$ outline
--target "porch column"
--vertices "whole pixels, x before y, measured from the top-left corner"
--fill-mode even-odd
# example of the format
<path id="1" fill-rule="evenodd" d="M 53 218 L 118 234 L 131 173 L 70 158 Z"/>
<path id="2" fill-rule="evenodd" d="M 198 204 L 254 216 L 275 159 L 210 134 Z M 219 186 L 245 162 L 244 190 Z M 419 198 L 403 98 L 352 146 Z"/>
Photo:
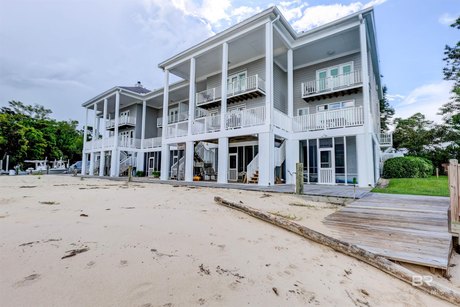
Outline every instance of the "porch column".
<path id="1" fill-rule="evenodd" d="M 119 139 L 118 135 L 119 117 L 120 98 L 120 94 L 119 91 L 116 91 L 115 96 L 115 104 L 114 125 L 114 146 L 112 151 L 111 162 L 111 169 L 110 176 L 113 177 L 118 177 L 119 175 L 119 152 L 118 147 Z"/>
<path id="2" fill-rule="evenodd" d="M 265 24 L 265 94 L 266 92 L 265 101 L 265 111 L 266 115 L 265 120 L 265 124 L 269 126 L 272 124 L 273 120 L 272 121 L 273 112 L 272 108 L 273 108 L 272 100 L 273 94 L 273 48 L 273 26 L 271 20 Z"/>
<path id="3" fill-rule="evenodd" d="M 218 149 L 218 183 L 227 183 L 228 181 L 228 170 L 229 148 L 228 150 L 229 141 L 228 137 L 221 137 L 223 138 L 219 138 Z"/>
<path id="4" fill-rule="evenodd" d="M 227 91 L 228 65 L 228 43 L 224 42 L 222 46 L 222 64 L 221 87 L 221 131 L 226 131 L 226 123 L 227 101 Z M 219 141 L 219 162 L 220 160 L 220 139 Z M 228 152 L 228 138 L 227 140 L 227 154 Z M 227 182 L 227 178 L 225 174 L 225 182 Z M 219 175 L 220 173 L 220 168 L 219 169 Z M 218 165 L 220 166 L 220 161 Z M 227 169 L 227 166 L 224 167 Z"/>
<path id="5" fill-rule="evenodd" d="M 373 163 L 372 146 L 372 140 L 368 134 L 360 134 L 356 136 L 357 167 L 358 169 L 358 187 L 368 187 L 369 185 L 373 185 L 374 167 Z M 368 155 L 368 146 L 371 150 L 370 157 L 365 157 L 365 155 Z"/>
<path id="6" fill-rule="evenodd" d="M 294 115 L 294 108 L 293 93 L 294 89 L 293 84 L 293 50 L 289 49 L 287 53 L 287 92 L 288 112 L 287 114 L 291 119 Z"/>
<path id="7" fill-rule="evenodd" d="M 275 148 L 274 139 L 274 134 L 269 132 L 265 132 L 263 133 L 259 133 L 258 139 L 259 153 L 259 179 L 258 184 L 261 186 L 270 186 L 274 184 L 274 152 Z"/>
<path id="8" fill-rule="evenodd" d="M 194 156 L 194 142 L 192 141 L 187 141 L 186 143 L 185 162 L 185 176 L 184 180 L 187 182 L 192 182 L 193 180 L 193 176 Z"/>
<path id="9" fill-rule="evenodd" d="M 195 94 L 196 66 L 196 62 L 195 58 L 191 58 L 190 61 L 190 68 L 189 89 L 189 102 L 188 119 L 189 117 L 188 124 L 188 136 L 192 135 L 193 124 L 195 116 Z"/>
<path id="10" fill-rule="evenodd" d="M 300 159 L 299 158 L 299 140 L 296 140 L 286 139 L 286 148 L 285 146 L 286 154 L 286 183 L 289 184 L 295 184 L 296 180 L 296 163 L 298 163 Z"/>
<path id="11" fill-rule="evenodd" d="M 166 143 L 166 138 L 168 119 L 168 114 L 169 92 L 169 72 L 166 68 L 164 71 L 164 84 L 163 103 L 163 107 L 162 130 L 162 139 L 161 162 L 161 167 L 160 180 L 168 180 L 169 178 L 170 149 L 170 145 Z"/>
<path id="12" fill-rule="evenodd" d="M 94 114 L 93 123 L 91 148 L 90 159 L 90 164 L 89 175 L 91 176 L 95 175 L 94 174 L 95 161 L 94 144 L 97 139 L 97 133 L 96 129 L 97 121 L 97 103 L 95 103 L 93 107 Z"/>
<path id="13" fill-rule="evenodd" d="M 361 17 L 360 32 L 360 40 L 361 62 L 361 68 L 362 70 L 361 75 L 363 87 L 363 101 L 364 123 L 364 134 L 365 134 L 363 147 L 363 151 L 359 151 L 363 157 L 359 157 L 365 159 L 367 167 L 370 168 L 366 173 L 366 177 L 361 179 L 361 181 L 365 180 L 366 184 L 372 184 L 374 180 L 373 163 L 372 127 L 373 125 L 370 105 L 371 105 L 369 77 L 367 38 L 367 34 L 365 20 Z"/>
<path id="14" fill-rule="evenodd" d="M 102 127 L 102 140 L 100 156 L 99 176 L 104 176 L 105 160 L 105 143 L 104 141 L 107 136 L 106 126 L 107 112 L 107 105 L 108 101 L 106 97 L 104 100 L 103 107 Z"/>
<path id="15" fill-rule="evenodd" d="M 87 147 L 86 149 L 87 143 L 87 137 L 88 129 L 87 131 L 88 119 L 88 114 L 89 110 L 88 108 L 84 108 L 86 109 L 85 118 L 84 133 L 83 142 L 83 146 L 82 165 L 82 169 L 81 173 L 82 175 L 86 175 L 86 171 L 87 157 L 85 151 L 86 153 Z M 7 166 L 8 168 L 8 165 Z"/>
<path id="16" fill-rule="evenodd" d="M 147 108 L 146 104 L 146 100 L 143 100 L 142 110 L 141 137 L 140 151 L 137 154 L 137 158 L 136 165 L 137 171 L 144 171 L 145 158 L 144 151 L 145 136 L 146 116 Z"/>

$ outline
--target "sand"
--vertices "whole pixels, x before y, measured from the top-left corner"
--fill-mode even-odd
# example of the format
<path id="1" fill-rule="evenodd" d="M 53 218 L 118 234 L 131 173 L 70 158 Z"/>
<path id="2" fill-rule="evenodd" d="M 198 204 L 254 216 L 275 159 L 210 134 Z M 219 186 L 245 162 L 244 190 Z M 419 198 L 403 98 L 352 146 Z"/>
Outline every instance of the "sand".
<path id="1" fill-rule="evenodd" d="M 0 176 L 0 301 L 2 306 L 179 306 L 202 305 L 238 306 L 245 305 L 268 306 L 302 306 L 306 305 L 339 306 L 442 306 L 447 303 L 420 291 L 366 264 L 236 211 L 216 205 L 212 200 L 215 195 L 292 218 L 321 230 L 323 217 L 337 210 L 336 206 L 324 203 L 309 203 L 297 196 L 222 189 L 179 187 L 163 184 L 133 183 L 94 179 L 84 179 L 68 176 Z M 77 253 L 73 256 L 65 258 L 72 250 Z"/>

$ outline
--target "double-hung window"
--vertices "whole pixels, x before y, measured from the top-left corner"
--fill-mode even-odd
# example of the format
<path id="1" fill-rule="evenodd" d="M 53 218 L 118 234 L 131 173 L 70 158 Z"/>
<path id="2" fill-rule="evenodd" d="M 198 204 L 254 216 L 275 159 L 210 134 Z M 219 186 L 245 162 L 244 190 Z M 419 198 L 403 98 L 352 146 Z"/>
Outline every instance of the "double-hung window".
<path id="1" fill-rule="evenodd" d="M 318 112 L 329 111 L 347 108 L 356 106 L 355 105 L 355 101 L 353 100 L 346 100 L 348 101 L 343 101 L 326 104 L 320 105 L 317 106 L 317 110 Z"/>

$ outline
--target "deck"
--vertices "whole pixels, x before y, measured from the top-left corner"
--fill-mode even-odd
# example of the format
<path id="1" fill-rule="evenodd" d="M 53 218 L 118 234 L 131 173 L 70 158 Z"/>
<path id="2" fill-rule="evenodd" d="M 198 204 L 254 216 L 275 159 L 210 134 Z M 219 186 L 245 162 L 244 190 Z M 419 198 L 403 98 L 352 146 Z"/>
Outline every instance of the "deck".
<path id="1" fill-rule="evenodd" d="M 413 196 L 369 193 L 369 194 L 327 217 L 324 222 L 335 236 L 347 242 L 355 244 L 365 249 L 393 260 L 435 268 L 447 270 L 452 246 L 452 237 L 448 230 L 448 223 L 447 212 L 449 205 L 449 198 L 443 197 Z"/>

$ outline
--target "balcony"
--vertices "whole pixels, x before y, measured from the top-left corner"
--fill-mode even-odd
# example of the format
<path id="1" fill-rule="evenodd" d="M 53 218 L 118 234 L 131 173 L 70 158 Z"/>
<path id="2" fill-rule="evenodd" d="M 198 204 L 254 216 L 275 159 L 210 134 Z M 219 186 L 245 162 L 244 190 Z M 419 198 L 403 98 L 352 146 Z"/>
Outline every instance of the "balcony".
<path id="1" fill-rule="evenodd" d="M 213 114 L 215 115 L 211 115 L 202 117 L 195 119 L 194 123 L 193 124 L 192 133 L 196 135 L 197 134 L 209 133 L 216 132 L 220 131 L 221 119 L 221 115 L 219 114 Z"/>
<path id="2" fill-rule="evenodd" d="M 362 85 L 361 72 L 359 71 L 354 71 L 349 73 L 335 76 L 328 77 L 323 79 L 317 79 L 308 81 L 301 84 L 302 98 L 307 102 L 317 99 L 322 99 L 336 97 L 340 95 L 350 94 L 357 93 L 359 89 Z"/>
<path id="3" fill-rule="evenodd" d="M 166 138 L 172 138 L 186 136 L 188 133 L 188 121 L 180 121 L 182 122 L 171 123 L 167 125 L 166 130 Z"/>
<path id="4" fill-rule="evenodd" d="M 136 123 L 136 118 L 132 116 L 120 116 L 119 119 L 118 127 L 134 127 Z M 115 120 L 113 119 L 111 119 L 106 121 L 106 129 L 109 130 L 114 130 L 115 128 Z"/>
<path id="5" fill-rule="evenodd" d="M 228 103 L 241 101 L 265 95 L 265 81 L 257 75 L 253 75 L 246 78 L 231 82 L 227 83 L 227 101 Z M 200 106 L 213 107 L 217 105 L 221 101 L 222 93 L 221 86 L 209 89 L 196 93 L 196 106 Z"/>
<path id="6" fill-rule="evenodd" d="M 260 107 L 252 108 L 240 110 L 236 110 L 226 113 L 225 121 L 226 123 L 226 129 L 236 129 L 254 126 L 261 125 L 265 124 L 265 105 Z"/>
<path id="7" fill-rule="evenodd" d="M 358 126 L 362 126 L 364 123 L 364 113 L 362 107 L 352 107 L 348 108 L 321 112 L 299 116 L 295 116 L 292 123 L 294 132 L 314 131 L 321 130 L 342 128 Z"/>
<path id="8" fill-rule="evenodd" d="M 145 149 L 161 147 L 162 143 L 162 137 L 153 137 L 155 138 L 151 138 L 145 139 L 143 141 L 143 148 Z"/>
<path id="9" fill-rule="evenodd" d="M 381 147 L 392 147 L 393 145 L 393 143 L 392 132 L 381 132 L 379 136 L 379 142 Z"/>

